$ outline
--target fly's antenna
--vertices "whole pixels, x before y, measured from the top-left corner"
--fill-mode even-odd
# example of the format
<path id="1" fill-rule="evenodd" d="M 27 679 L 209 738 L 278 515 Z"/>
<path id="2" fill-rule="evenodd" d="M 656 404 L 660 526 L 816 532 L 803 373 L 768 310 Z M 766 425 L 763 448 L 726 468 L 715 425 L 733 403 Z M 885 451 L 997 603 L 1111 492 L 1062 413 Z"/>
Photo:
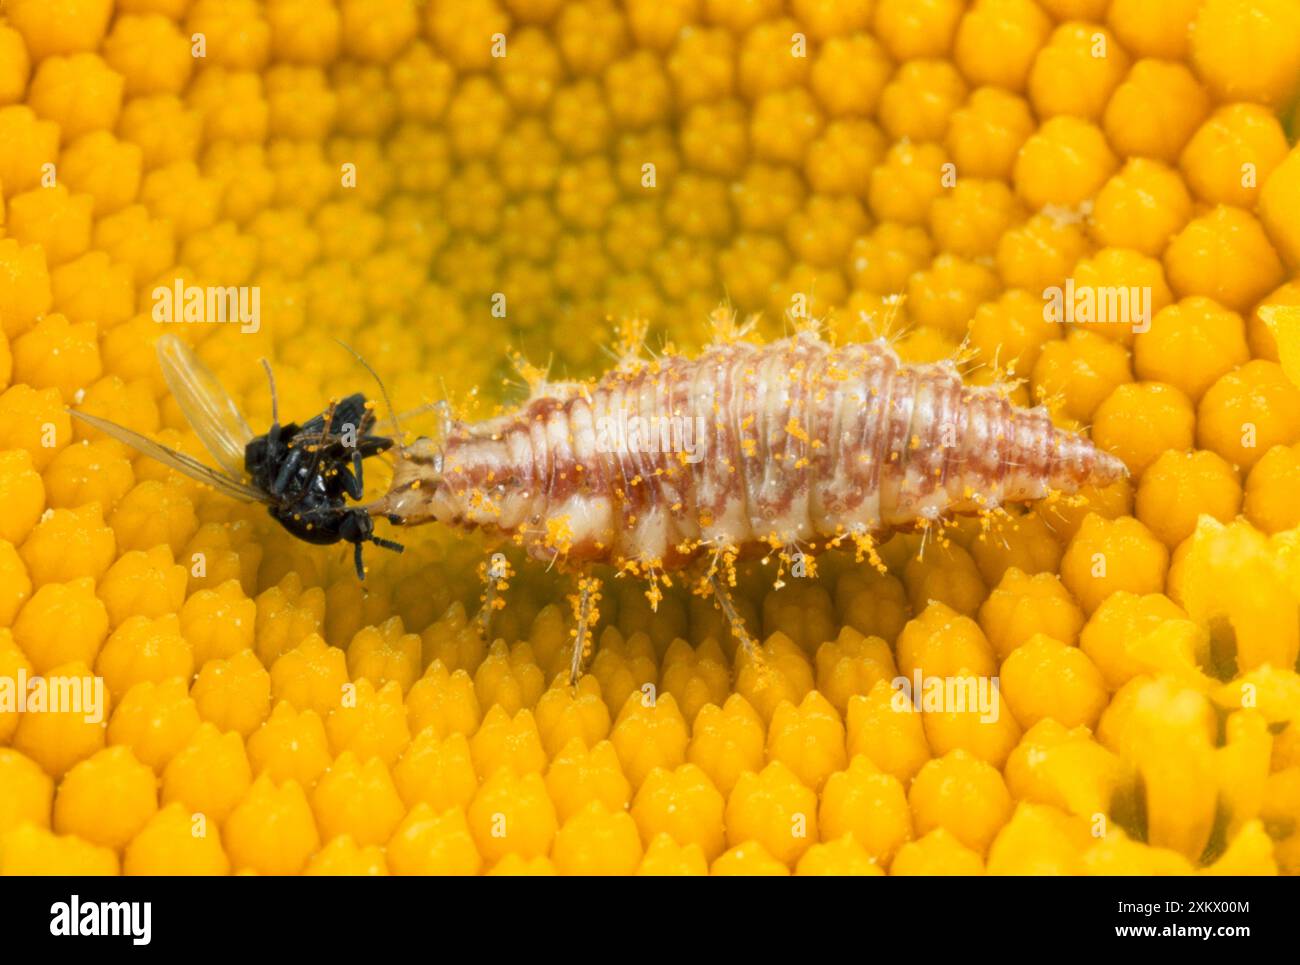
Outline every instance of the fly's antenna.
<path id="1" fill-rule="evenodd" d="M 396 436 L 395 441 L 399 454 L 404 452 L 405 448 L 403 442 L 404 432 L 401 427 L 396 409 L 393 405 L 384 383 L 378 374 L 368 362 L 353 347 L 335 338 L 336 342 L 344 348 L 369 372 L 376 382 L 389 412 Z"/>
<path id="2" fill-rule="evenodd" d="M 279 425 L 278 414 L 278 406 L 275 382 L 272 369 L 269 362 L 266 358 L 262 358 L 261 363 L 267 376 L 270 390 L 272 413 L 272 421 L 274 425 Z"/>

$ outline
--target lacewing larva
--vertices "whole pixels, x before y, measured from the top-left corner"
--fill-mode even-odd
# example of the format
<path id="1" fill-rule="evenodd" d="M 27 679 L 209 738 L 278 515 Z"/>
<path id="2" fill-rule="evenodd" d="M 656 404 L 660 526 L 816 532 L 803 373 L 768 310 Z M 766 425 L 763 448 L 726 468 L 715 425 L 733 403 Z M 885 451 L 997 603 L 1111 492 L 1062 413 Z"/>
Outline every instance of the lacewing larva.
<path id="1" fill-rule="evenodd" d="M 903 364 L 886 341 L 833 346 L 805 332 L 761 347 L 739 340 L 720 340 L 694 359 L 671 355 L 650 362 L 629 358 L 594 382 L 536 382 L 531 397 L 512 412 L 479 423 L 448 420 L 441 439 L 422 438 L 400 449 L 391 488 L 370 510 L 404 526 L 434 521 L 511 537 L 537 559 L 577 568 L 598 563 L 650 578 L 653 603 L 659 580 L 704 559 L 698 590 L 714 592 L 742 642 L 747 642 L 720 578 L 740 555 L 856 545 L 860 555 L 874 556 L 873 540 L 894 530 L 930 526 L 956 514 L 978 513 L 1115 481 L 1128 473 L 1123 463 L 1079 434 L 1055 427 L 1045 409 L 1015 407 L 1000 388 L 965 385 L 953 363 Z M 584 576 L 577 613 L 581 628 L 589 623 L 595 580 Z M 580 666 L 582 643 L 574 649 L 574 674 Z"/>

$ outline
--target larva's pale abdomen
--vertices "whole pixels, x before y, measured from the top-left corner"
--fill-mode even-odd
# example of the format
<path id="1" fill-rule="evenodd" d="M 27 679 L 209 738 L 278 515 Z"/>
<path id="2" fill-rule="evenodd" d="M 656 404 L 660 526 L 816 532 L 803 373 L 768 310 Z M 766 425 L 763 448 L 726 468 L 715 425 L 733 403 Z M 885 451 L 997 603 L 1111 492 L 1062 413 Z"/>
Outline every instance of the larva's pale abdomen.
<path id="1" fill-rule="evenodd" d="M 949 516 L 1108 483 L 1125 474 L 1124 464 L 1079 435 L 1054 428 L 1045 410 L 1016 408 L 996 389 L 966 386 L 950 364 L 904 365 L 884 341 L 833 348 L 807 333 L 762 347 L 736 341 L 715 346 L 696 359 L 673 357 L 610 372 L 597 382 L 547 385 L 514 413 L 486 422 L 455 425 L 439 450 L 426 440 L 408 449 L 383 510 L 409 523 L 431 519 L 518 534 L 534 556 L 576 563 L 634 561 L 674 570 L 708 549 L 803 545 L 838 536 L 877 534 Z"/>

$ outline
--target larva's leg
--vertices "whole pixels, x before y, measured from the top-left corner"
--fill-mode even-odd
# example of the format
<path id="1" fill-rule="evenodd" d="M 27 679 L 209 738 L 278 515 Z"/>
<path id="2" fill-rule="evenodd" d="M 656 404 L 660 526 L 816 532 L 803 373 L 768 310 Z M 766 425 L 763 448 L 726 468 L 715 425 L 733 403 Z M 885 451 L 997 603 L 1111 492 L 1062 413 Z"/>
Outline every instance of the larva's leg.
<path id="1" fill-rule="evenodd" d="M 585 574 L 578 579 L 578 593 L 574 599 L 574 612 L 577 623 L 574 632 L 574 647 L 570 670 L 570 686 L 574 686 L 580 678 L 587 653 L 592 630 L 599 617 L 597 605 L 600 598 L 601 581 L 595 577 Z"/>
<path id="2" fill-rule="evenodd" d="M 733 634 L 741 645 L 746 655 L 751 658 L 755 658 L 757 654 L 756 644 L 746 629 L 720 573 L 716 572 L 709 573 L 708 578 L 716 599 L 731 628 Z"/>
<path id="3" fill-rule="evenodd" d="M 491 643 L 491 634 L 492 618 L 494 613 L 497 596 L 495 588 L 495 582 L 490 576 L 485 582 L 485 593 L 482 599 L 483 604 L 476 618 L 476 622 L 480 638 L 486 642 Z"/>
<path id="4" fill-rule="evenodd" d="M 480 568 L 484 580 L 485 592 L 482 601 L 483 605 L 476 618 L 481 639 L 491 643 L 492 619 L 496 610 L 504 606 L 501 596 L 508 588 L 508 581 L 511 575 L 510 565 L 504 554 L 496 552 Z"/>
<path id="5" fill-rule="evenodd" d="M 486 563 L 487 576 L 484 582 L 484 604 L 478 614 L 476 621 L 478 625 L 478 635 L 487 642 L 491 642 L 491 616 L 497 612 L 497 581 L 491 572 L 491 563 Z"/>

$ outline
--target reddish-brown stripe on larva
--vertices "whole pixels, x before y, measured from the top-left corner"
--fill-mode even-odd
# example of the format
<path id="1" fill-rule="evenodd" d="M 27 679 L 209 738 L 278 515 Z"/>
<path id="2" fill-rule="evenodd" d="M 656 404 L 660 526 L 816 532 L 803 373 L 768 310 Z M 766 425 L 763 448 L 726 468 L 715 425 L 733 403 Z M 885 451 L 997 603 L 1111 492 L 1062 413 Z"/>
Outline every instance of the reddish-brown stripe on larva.
<path id="1" fill-rule="evenodd" d="M 675 357 L 614 370 L 595 383 L 552 383 L 511 414 L 487 422 L 455 425 L 440 446 L 423 439 L 405 450 L 389 495 L 377 509 L 411 523 L 432 519 L 518 534 L 535 556 L 572 562 L 635 560 L 672 570 L 708 549 L 801 543 L 842 534 L 874 534 L 943 516 L 1108 483 L 1124 474 L 1123 464 L 1082 437 L 1053 427 L 1045 411 L 1015 408 L 996 389 L 965 386 L 952 364 L 903 365 L 884 341 L 833 347 L 806 333 L 762 347 L 735 341 L 714 346 L 695 359 Z"/>

